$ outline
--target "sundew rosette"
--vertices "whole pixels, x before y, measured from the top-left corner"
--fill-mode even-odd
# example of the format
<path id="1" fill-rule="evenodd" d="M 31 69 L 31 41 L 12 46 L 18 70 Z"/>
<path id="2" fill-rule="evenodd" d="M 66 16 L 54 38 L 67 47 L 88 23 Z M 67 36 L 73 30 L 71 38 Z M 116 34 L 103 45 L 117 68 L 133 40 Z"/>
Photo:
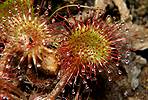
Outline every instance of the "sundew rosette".
<path id="1" fill-rule="evenodd" d="M 127 59 L 127 57 L 126 53 L 129 52 L 128 41 L 127 33 L 123 23 L 120 22 L 116 23 L 111 23 L 109 19 L 110 17 L 105 18 L 108 20 L 102 20 L 104 19 L 104 15 L 97 12 L 95 10 L 89 9 L 89 10 L 84 16 L 80 10 L 78 16 L 73 16 L 70 14 L 70 10 L 68 10 L 68 13 L 71 18 L 67 18 L 67 16 L 63 16 L 58 13 L 57 14 L 56 18 L 60 17 L 64 19 L 65 23 L 64 25 L 67 30 L 67 32 L 62 34 L 65 36 L 61 42 L 61 43 L 57 50 L 57 54 L 59 55 L 60 71 L 61 73 L 59 82 L 58 82 L 53 90 L 47 97 L 48 99 L 50 98 L 51 100 L 61 93 L 66 85 L 72 82 L 74 86 L 77 82 L 77 78 L 80 77 L 86 84 L 88 89 L 87 79 L 91 81 L 95 79 L 96 81 L 96 77 L 99 73 L 103 73 L 103 77 L 107 77 L 109 82 L 110 81 L 111 81 L 121 74 L 121 70 L 119 70 L 120 63 L 122 59 Z M 74 89 L 73 91 L 77 94 L 78 91 Z M 83 6 L 81 6 L 77 5 L 78 9 L 79 9 Z M 85 7 L 88 8 L 90 7 Z"/>
<path id="2" fill-rule="evenodd" d="M 9 16 L 5 15 L 6 16 L 1 17 L 0 28 L 1 32 L 0 36 L 3 37 L 1 40 L 5 42 L 5 48 L 3 52 L 2 53 L 1 62 L 0 60 L 1 67 L 2 67 L 8 72 L 7 70 L 12 69 L 17 69 L 23 72 L 25 70 L 29 69 L 33 67 L 35 69 L 40 68 L 44 70 L 48 73 L 46 74 L 51 74 L 56 75 L 58 67 L 57 64 L 57 59 L 55 55 L 55 51 L 51 48 L 48 48 L 48 44 L 52 41 L 53 41 L 51 34 L 51 27 L 49 22 L 47 19 L 48 13 L 39 16 L 39 8 L 35 8 L 37 12 L 34 12 L 34 8 L 32 6 L 30 2 L 30 0 L 26 1 L 21 1 L 20 2 L 16 1 L 11 1 L 10 3 L 16 2 L 14 8 L 10 9 L 9 10 Z M 21 7 L 26 3 L 25 8 Z M 10 71 L 14 73 L 13 74 L 17 74 L 17 72 L 15 73 L 16 72 Z M 50 25 L 50 30 L 49 28 Z"/>

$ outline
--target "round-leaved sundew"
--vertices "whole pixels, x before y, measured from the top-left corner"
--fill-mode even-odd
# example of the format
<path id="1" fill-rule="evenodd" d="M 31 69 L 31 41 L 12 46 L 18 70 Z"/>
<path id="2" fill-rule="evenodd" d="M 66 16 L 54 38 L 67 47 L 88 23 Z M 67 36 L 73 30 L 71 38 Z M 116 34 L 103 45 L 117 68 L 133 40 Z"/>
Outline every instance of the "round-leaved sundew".
<path id="1" fill-rule="evenodd" d="M 20 1 L 18 0 L 9 2 L 6 1 L 8 8 L 13 5 L 13 9 L 12 6 L 7 15 L 0 16 L 1 21 L 0 22 L 0 33 L 1 31 L 0 38 L 1 36 L 0 41 L 1 42 L 5 44 L 5 49 L 3 50 L 1 59 L 0 64 L 1 68 L 8 73 L 10 69 L 11 74 L 15 74 L 19 72 L 12 71 L 16 69 L 17 69 L 23 72 L 25 70 L 33 68 L 34 69 L 40 68 L 44 70 L 50 74 L 56 75 L 58 67 L 57 63 L 57 59 L 55 54 L 55 50 L 52 49 L 48 47 L 48 44 L 52 41 L 53 41 L 51 34 L 53 32 L 49 31 L 53 28 L 50 25 L 50 20 L 49 22 L 47 18 L 48 14 L 39 15 L 39 11 L 40 9 L 38 5 L 37 8 L 34 8 L 33 8 L 30 2 L 30 0 L 28 1 L 24 0 Z M 37 11 L 35 13 L 34 9 Z"/>
<path id="2" fill-rule="evenodd" d="M 100 73 L 105 73 L 102 75 L 105 75 L 108 79 L 108 81 L 112 81 L 115 77 L 122 73 L 121 72 L 118 67 L 120 66 L 120 62 L 124 59 L 127 60 L 126 53 L 127 52 L 129 51 L 128 46 L 128 38 L 125 31 L 124 24 L 119 22 L 117 23 L 110 23 L 110 21 L 105 21 L 102 14 L 99 13 L 94 10 L 90 9 L 88 9 L 88 11 L 84 16 L 80 10 L 77 17 L 70 15 L 70 11 L 68 9 L 68 14 L 66 15 L 70 16 L 70 19 L 69 17 L 60 15 L 60 13 L 57 13 L 57 19 L 59 15 L 59 17 L 64 19 L 65 23 L 65 24 L 62 25 L 67 29 L 67 32 L 62 34 L 64 35 L 60 45 L 57 50 L 57 53 L 59 57 L 60 67 L 60 72 L 61 72 L 59 81 L 51 92 L 46 98 L 51 100 L 55 98 L 62 92 L 66 85 L 72 82 L 73 85 L 77 83 L 77 77 L 81 77 L 81 78 L 84 82 L 88 82 L 85 80 L 91 80 L 95 79 L 99 72 Z M 78 9 L 82 7 L 86 8 L 90 8 L 89 7 L 77 5 Z M 89 84 L 86 84 L 88 89 L 89 88 Z M 107 20 L 110 20 L 110 17 L 107 17 Z M 77 93 L 77 91 L 74 92 Z"/>

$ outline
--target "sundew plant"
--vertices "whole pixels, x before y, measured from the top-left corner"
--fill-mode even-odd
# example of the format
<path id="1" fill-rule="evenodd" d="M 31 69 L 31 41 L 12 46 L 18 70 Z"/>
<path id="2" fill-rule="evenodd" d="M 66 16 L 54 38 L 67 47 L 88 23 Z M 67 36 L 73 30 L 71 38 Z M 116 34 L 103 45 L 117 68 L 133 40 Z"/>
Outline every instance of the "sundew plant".
<path id="1" fill-rule="evenodd" d="M 85 99 L 90 97 L 86 94 L 91 94 L 93 86 L 92 83 L 94 82 L 98 82 L 99 76 L 109 81 L 113 81 L 117 79 L 122 73 L 120 69 L 122 60 L 128 61 L 127 52 L 129 52 L 127 32 L 126 34 L 124 24 L 123 22 L 108 22 L 109 17 L 104 18 L 104 11 L 100 14 L 96 8 L 80 5 L 67 5 L 62 7 L 58 9 L 51 15 L 48 13 L 50 9 L 46 9 L 46 11 L 42 11 L 40 6 L 33 7 L 33 0 L 15 0 L 17 1 L 10 0 L 6 0 L 4 3 L 0 4 L 0 7 L 4 10 L 0 10 L 0 41 L 4 46 L 0 59 L 0 67 L 1 76 L 0 81 L 2 81 L 2 84 L 9 84 L 8 87 L 0 89 L 0 98 L 6 98 L 11 100 L 20 99 L 24 100 L 28 99 L 31 100 L 35 99 L 50 100 L 54 100 L 58 98 L 77 99 L 81 98 Z M 69 10 L 72 8 L 76 9 L 78 15 L 73 15 L 72 11 Z M 87 13 L 84 9 L 84 16 L 81 8 L 86 9 Z M 71 89 L 66 89 L 68 85 Z M 63 11 L 64 15 L 60 12 Z"/>

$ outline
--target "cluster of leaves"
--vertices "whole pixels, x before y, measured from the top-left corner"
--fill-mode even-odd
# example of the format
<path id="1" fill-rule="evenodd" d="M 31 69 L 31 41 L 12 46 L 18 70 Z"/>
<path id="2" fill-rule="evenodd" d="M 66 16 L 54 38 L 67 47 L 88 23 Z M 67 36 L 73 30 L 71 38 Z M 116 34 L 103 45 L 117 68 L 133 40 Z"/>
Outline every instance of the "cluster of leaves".
<path id="1" fill-rule="evenodd" d="M 101 89 L 100 84 L 104 84 L 107 81 L 111 81 L 114 76 L 118 76 L 122 72 L 117 68 L 120 67 L 121 60 L 127 60 L 127 56 L 122 53 L 128 52 L 126 37 L 123 33 L 124 31 L 122 24 L 105 22 L 101 13 L 101 15 L 96 12 L 94 8 L 83 6 L 81 7 L 87 8 L 90 13 L 85 13 L 86 19 L 84 19 L 82 14 L 80 5 L 75 5 L 65 6 L 60 8 L 54 13 L 49 17 L 51 10 L 49 5 L 46 10 L 42 9 L 42 6 L 34 6 L 32 0 L 7 0 L 0 5 L 0 47 L 1 45 L 0 51 L 1 55 L 0 62 L 0 77 L 1 86 L 4 85 L 4 88 L 0 89 L 0 98 L 5 99 L 13 99 L 17 100 L 24 99 L 22 100 L 31 99 L 29 100 L 38 99 L 50 99 L 52 100 L 57 98 L 64 99 L 62 98 L 73 99 L 80 99 L 97 98 L 97 89 Z M 71 8 L 78 12 L 73 14 L 79 14 L 79 18 L 75 18 L 70 11 L 70 7 Z M 62 14 L 59 10 L 65 11 Z"/>

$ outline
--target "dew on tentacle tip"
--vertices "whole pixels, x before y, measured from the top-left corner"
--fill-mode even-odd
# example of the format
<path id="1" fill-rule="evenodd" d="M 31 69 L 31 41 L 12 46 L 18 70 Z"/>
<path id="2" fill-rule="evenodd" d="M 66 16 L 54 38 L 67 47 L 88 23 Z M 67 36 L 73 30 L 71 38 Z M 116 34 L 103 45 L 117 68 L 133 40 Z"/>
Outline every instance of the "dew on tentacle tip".
<path id="1" fill-rule="evenodd" d="M 77 5 L 78 10 L 80 10 L 80 4 Z"/>
<path id="2" fill-rule="evenodd" d="M 22 81 L 24 79 L 21 77 L 19 77 L 19 81 Z"/>
<path id="3" fill-rule="evenodd" d="M 30 64 L 28 64 L 28 68 L 32 68 L 32 65 Z"/>
<path id="4" fill-rule="evenodd" d="M 18 65 L 17 68 L 19 70 L 22 68 Z"/>
<path id="5" fill-rule="evenodd" d="M 71 85 L 74 83 L 71 81 L 68 83 Z"/>
<path id="6" fill-rule="evenodd" d="M 92 68 L 92 72 L 95 72 L 96 69 L 94 68 Z"/>
<path id="7" fill-rule="evenodd" d="M 11 66 L 7 64 L 6 67 L 6 69 L 9 69 Z"/>
<path id="8" fill-rule="evenodd" d="M 107 73 L 110 74 L 111 72 L 111 70 L 107 70 Z"/>
<path id="9" fill-rule="evenodd" d="M 125 59 L 123 60 L 126 65 L 130 64 L 130 60 L 129 59 Z"/>
<path id="10" fill-rule="evenodd" d="M 131 54 L 131 52 L 129 51 L 126 52 L 127 57 L 129 57 Z"/>
<path id="11" fill-rule="evenodd" d="M 90 79 L 90 76 L 88 75 L 87 74 L 86 79 Z"/>
<path id="12" fill-rule="evenodd" d="M 72 94 L 76 94 L 76 93 L 74 89 L 72 89 Z"/>
<path id="13" fill-rule="evenodd" d="M 44 13 L 45 16 L 48 16 L 49 14 L 48 10 L 47 9 Z"/>
<path id="14" fill-rule="evenodd" d="M 118 63 L 116 63 L 116 65 L 118 68 L 120 64 Z"/>
<path id="15" fill-rule="evenodd" d="M 63 89 L 62 93 L 65 93 L 65 89 Z"/>
<path id="16" fill-rule="evenodd" d="M 12 14 L 12 11 L 10 10 L 7 12 L 10 14 Z"/>
<path id="17" fill-rule="evenodd" d="M 3 95 L 2 100 L 9 100 L 9 97 L 5 96 L 4 97 Z"/>
<path id="18" fill-rule="evenodd" d="M 51 22 L 54 23 L 55 22 L 55 18 L 52 18 Z"/>
<path id="19" fill-rule="evenodd" d="M 81 81 L 84 83 L 82 84 L 87 84 L 87 81 L 85 80 Z"/>
<path id="20" fill-rule="evenodd" d="M 108 24 L 113 23 L 113 18 L 109 15 L 108 16 L 107 14 L 106 21 Z"/>
<path id="21" fill-rule="evenodd" d="M 128 33 L 129 31 L 129 29 L 125 29 L 125 32 Z"/>
<path id="22" fill-rule="evenodd" d="M 9 62 L 12 60 L 9 58 L 6 60 Z"/>
<path id="23" fill-rule="evenodd" d="M 51 10 L 52 6 L 50 5 L 48 5 L 48 9 Z"/>
<path id="24" fill-rule="evenodd" d="M 18 9 L 19 8 L 15 7 L 15 11 L 18 11 Z"/>
<path id="25" fill-rule="evenodd" d="M 101 69 L 99 69 L 100 74 L 102 72 L 104 71 Z"/>
<path id="26" fill-rule="evenodd" d="M 122 73 L 122 71 L 120 70 L 118 70 L 118 74 L 121 75 Z"/>
<path id="27" fill-rule="evenodd" d="M 90 89 L 88 85 L 89 84 L 85 84 L 85 88 L 86 90 Z"/>
<path id="28" fill-rule="evenodd" d="M 111 82 L 112 80 L 112 79 L 109 75 L 108 77 L 108 81 Z"/>
<path id="29" fill-rule="evenodd" d="M 140 39 L 140 42 L 143 43 L 144 43 L 144 39 Z"/>
<path id="30" fill-rule="evenodd" d="M 41 9 L 40 5 L 37 5 L 36 8 L 38 10 L 40 10 Z"/>
<path id="31" fill-rule="evenodd" d="M 39 68 L 40 66 L 41 68 L 41 64 L 40 64 L 35 65 Z"/>

